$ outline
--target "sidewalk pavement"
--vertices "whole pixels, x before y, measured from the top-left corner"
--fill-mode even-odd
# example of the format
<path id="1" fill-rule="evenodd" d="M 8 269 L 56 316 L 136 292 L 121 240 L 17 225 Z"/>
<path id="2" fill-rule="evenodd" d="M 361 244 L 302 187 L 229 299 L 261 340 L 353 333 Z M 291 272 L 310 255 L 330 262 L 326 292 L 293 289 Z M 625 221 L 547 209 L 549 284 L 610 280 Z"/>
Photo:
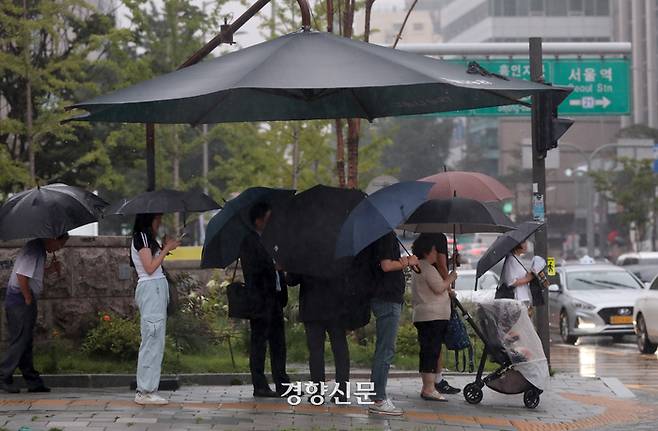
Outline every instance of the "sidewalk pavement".
<path id="1" fill-rule="evenodd" d="M 461 394 L 449 396 L 448 403 L 427 402 L 419 398 L 420 378 L 394 378 L 389 380 L 388 394 L 406 413 L 401 417 L 385 417 L 368 413 L 364 405 L 339 406 L 329 404 L 314 406 L 305 401 L 294 407 L 279 399 L 253 399 L 251 386 L 185 386 L 175 392 L 162 392 L 170 401 L 170 405 L 141 407 L 133 403 L 134 393 L 123 388 L 101 389 L 55 389 L 51 394 L 0 394 L 0 429 L 11 430 L 75 430 L 110 431 L 119 430 L 142 431 L 181 430 L 271 430 L 275 429 L 298 430 L 345 430 L 350 429 L 373 430 L 517 430 L 521 431 L 596 430 L 655 430 L 658 417 L 658 407 L 654 398 L 646 394 L 636 397 L 615 379 L 599 379 L 559 374 L 551 378 L 550 386 L 542 395 L 540 405 L 535 410 L 525 409 L 521 395 L 504 395 L 485 388 L 483 401 L 478 405 L 467 404 Z M 449 377 L 451 383 L 462 387 L 473 380 L 473 376 L 453 375 Z"/>

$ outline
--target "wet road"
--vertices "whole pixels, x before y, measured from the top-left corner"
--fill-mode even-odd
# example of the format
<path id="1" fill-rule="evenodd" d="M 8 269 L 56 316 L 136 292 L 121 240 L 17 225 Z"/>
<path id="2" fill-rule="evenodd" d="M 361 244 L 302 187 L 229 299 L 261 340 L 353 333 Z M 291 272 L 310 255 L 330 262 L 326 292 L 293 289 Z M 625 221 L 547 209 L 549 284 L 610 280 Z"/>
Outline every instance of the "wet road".
<path id="1" fill-rule="evenodd" d="M 551 347 L 551 365 L 556 371 L 571 373 L 587 377 L 616 377 L 630 389 L 634 392 L 639 391 L 658 396 L 658 354 L 648 355 L 640 354 L 635 344 L 635 338 L 631 336 L 625 337 L 622 343 L 613 343 L 610 337 L 582 337 L 575 346 L 567 345 L 560 342 L 558 336 L 553 335 L 553 341 Z"/>

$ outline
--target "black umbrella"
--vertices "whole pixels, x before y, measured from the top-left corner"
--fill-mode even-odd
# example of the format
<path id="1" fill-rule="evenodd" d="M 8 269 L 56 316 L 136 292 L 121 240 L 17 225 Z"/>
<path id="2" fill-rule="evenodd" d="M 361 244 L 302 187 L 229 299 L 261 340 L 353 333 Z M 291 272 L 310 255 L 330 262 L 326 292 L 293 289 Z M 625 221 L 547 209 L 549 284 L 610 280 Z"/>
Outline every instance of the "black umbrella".
<path id="1" fill-rule="evenodd" d="M 503 259 L 507 255 L 518 245 L 526 240 L 545 224 L 534 222 L 525 222 L 518 225 L 516 229 L 505 233 L 495 240 L 479 260 L 477 266 L 476 279 L 482 275 Z"/>
<path id="2" fill-rule="evenodd" d="M 6 240 L 28 238 L 55 238 L 77 227 L 97 221 L 101 217 L 103 208 L 109 204 L 94 194 L 81 189 L 63 184 L 51 184 L 22 192 L 10 197 L 0 208 L 0 240 Z"/>
<path id="3" fill-rule="evenodd" d="M 514 224 L 495 203 L 485 203 L 471 199 L 455 197 L 450 199 L 436 199 L 428 201 L 420 206 L 399 228 L 420 233 L 442 232 L 458 234 L 482 232 L 505 232 L 514 228 Z"/>
<path id="4" fill-rule="evenodd" d="M 337 36 L 326 32 L 299 31 L 207 61 L 71 106 L 90 112 L 74 120 L 145 123 L 185 123 L 194 124 L 228 122 L 344 118 L 373 118 L 460 110 L 521 103 L 521 98 L 541 93 L 551 93 L 556 107 L 572 90 L 491 74 L 475 63 L 465 67 L 428 57 Z"/>
<path id="5" fill-rule="evenodd" d="M 365 197 L 365 193 L 357 190 L 336 188 L 322 185 L 318 185 L 295 196 L 287 202 L 283 208 L 272 216 L 262 236 L 265 247 L 270 251 L 276 262 L 289 272 L 322 277 L 334 277 L 344 272 L 351 262 L 352 258 L 335 259 L 336 251 L 336 242 L 341 228 L 350 213 Z"/>
<path id="6" fill-rule="evenodd" d="M 368 245 L 395 229 L 404 221 L 422 204 L 427 201 L 428 192 L 435 185 L 427 182 L 413 181 L 394 184 L 379 190 L 360 202 L 352 211 L 341 229 L 336 246 L 336 257 L 355 256 Z"/>
<path id="7" fill-rule="evenodd" d="M 276 207 L 282 202 L 290 198 L 295 192 L 294 190 L 276 189 L 261 187 L 254 187 L 245 190 L 239 195 L 226 203 L 222 209 L 209 221 L 202 253 L 201 268 L 225 268 L 238 258 L 242 241 L 249 231 L 253 229 L 250 224 L 248 213 L 251 207 L 258 202 L 266 202 L 275 208 L 272 214 L 276 214 Z"/>
<path id="8" fill-rule="evenodd" d="M 192 191 L 180 191 L 168 189 L 162 189 L 155 191 L 145 192 L 130 198 L 124 198 L 112 204 L 105 210 L 105 214 L 110 215 L 130 215 L 144 213 L 154 213 L 159 214 L 180 212 L 184 213 L 209 211 L 221 207 L 214 200 L 204 193 Z"/>

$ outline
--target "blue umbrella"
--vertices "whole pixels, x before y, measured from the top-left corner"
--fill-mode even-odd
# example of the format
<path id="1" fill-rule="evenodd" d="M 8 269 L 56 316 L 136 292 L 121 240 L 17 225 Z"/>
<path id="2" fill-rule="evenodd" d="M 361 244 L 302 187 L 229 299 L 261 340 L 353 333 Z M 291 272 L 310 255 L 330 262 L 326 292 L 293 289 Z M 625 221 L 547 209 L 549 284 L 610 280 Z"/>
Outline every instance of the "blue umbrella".
<path id="1" fill-rule="evenodd" d="M 209 221 L 202 253 L 201 268 L 225 268 L 238 258 L 242 241 L 252 228 L 248 219 L 248 212 L 253 205 L 259 202 L 266 202 L 274 206 L 295 194 L 294 190 L 268 188 L 264 187 L 254 187 L 245 190 L 237 197 L 227 202 L 224 207 Z"/>
<path id="2" fill-rule="evenodd" d="M 337 241 L 335 257 L 355 256 L 362 250 L 375 241 L 396 228 L 401 224 L 422 204 L 427 200 L 428 193 L 434 184 L 420 181 L 409 181 L 394 184 L 378 191 L 369 196 L 353 209 L 342 227 Z"/>

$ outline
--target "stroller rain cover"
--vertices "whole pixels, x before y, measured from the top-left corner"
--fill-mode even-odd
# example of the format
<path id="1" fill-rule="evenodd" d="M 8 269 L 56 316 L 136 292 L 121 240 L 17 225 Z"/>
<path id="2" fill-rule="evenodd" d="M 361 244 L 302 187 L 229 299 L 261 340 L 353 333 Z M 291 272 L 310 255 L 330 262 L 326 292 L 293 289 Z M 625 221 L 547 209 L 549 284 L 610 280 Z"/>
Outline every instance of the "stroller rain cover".
<path id="1" fill-rule="evenodd" d="M 489 322 L 495 322 L 495 329 L 488 326 L 487 336 L 497 338 L 493 340 L 484 340 L 489 344 L 502 346 L 512 363 L 512 368 L 522 374 L 524 378 L 540 390 L 544 390 L 549 376 L 548 364 L 543 349 L 541 341 L 527 312 L 527 308 L 519 301 L 507 299 L 500 299 L 489 302 L 482 302 L 478 304 L 480 313 L 484 314 Z"/>

